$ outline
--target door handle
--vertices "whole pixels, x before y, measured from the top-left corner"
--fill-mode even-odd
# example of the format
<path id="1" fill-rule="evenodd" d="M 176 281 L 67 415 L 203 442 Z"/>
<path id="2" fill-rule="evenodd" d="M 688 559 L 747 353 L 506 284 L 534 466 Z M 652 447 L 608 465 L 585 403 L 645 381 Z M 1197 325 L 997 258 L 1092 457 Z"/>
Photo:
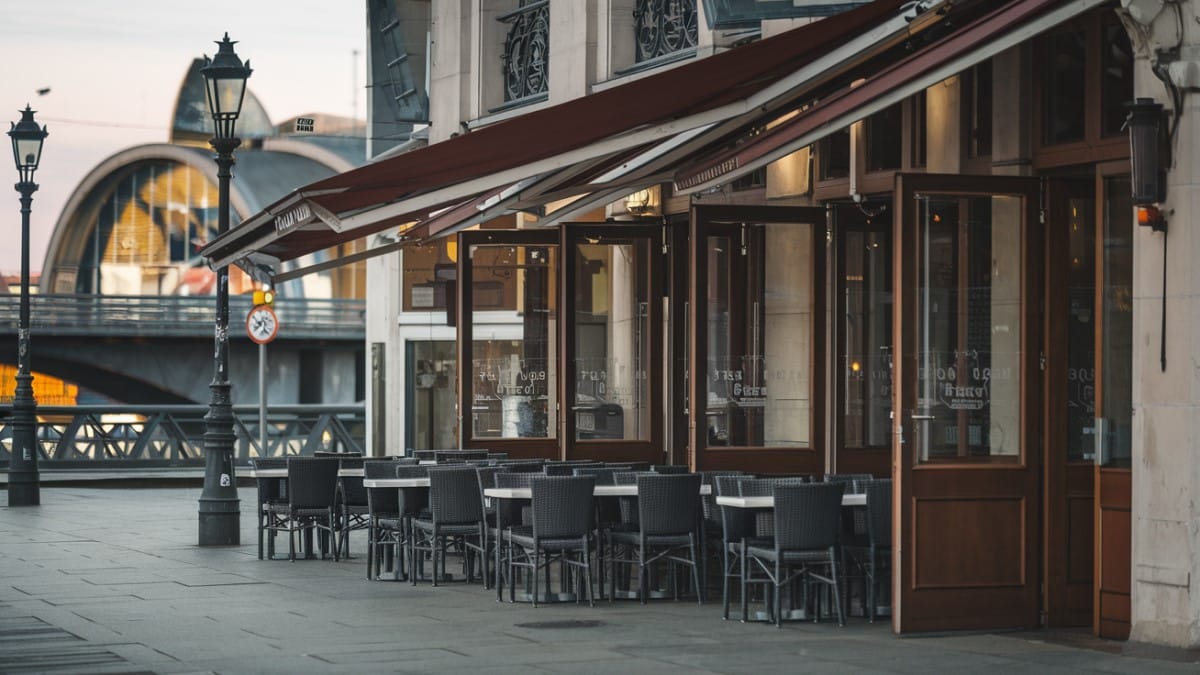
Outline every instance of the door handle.
<path id="1" fill-rule="evenodd" d="M 932 421 L 936 419 L 936 416 L 932 415 L 925 415 L 911 414 L 911 419 L 915 421 Z"/>

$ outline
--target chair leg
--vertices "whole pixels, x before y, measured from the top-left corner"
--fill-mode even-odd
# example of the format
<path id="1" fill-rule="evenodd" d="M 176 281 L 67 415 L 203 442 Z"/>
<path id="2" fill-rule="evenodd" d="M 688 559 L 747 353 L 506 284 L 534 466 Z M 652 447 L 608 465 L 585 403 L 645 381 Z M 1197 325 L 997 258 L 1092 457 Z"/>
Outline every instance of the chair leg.
<path id="1" fill-rule="evenodd" d="M 742 545 L 742 552 L 739 558 L 739 574 L 741 582 L 741 592 L 740 596 L 741 604 L 741 620 L 743 623 L 748 621 L 748 581 L 746 553 L 744 539 Z"/>
<path id="2" fill-rule="evenodd" d="M 837 556 L 832 549 L 830 555 L 831 577 L 832 581 L 834 605 L 839 626 L 845 626 L 845 619 L 843 609 L 841 602 L 840 587 L 840 579 L 838 571 Z"/>
<path id="3" fill-rule="evenodd" d="M 700 582 L 700 567 L 702 561 L 697 559 L 697 544 L 695 535 L 692 534 L 690 544 L 690 551 L 692 559 L 692 575 L 697 597 L 697 603 L 701 605 L 704 603 L 704 589 Z"/>
<path id="4" fill-rule="evenodd" d="M 723 620 L 728 620 L 729 610 L 730 588 L 730 583 L 729 554 L 727 545 L 723 544 L 724 548 L 722 555 L 722 599 L 723 605 L 722 610 L 722 616 Z"/>
<path id="5" fill-rule="evenodd" d="M 638 575 L 637 579 L 639 598 L 640 603 L 645 605 L 647 601 L 647 584 L 646 573 L 645 550 L 645 541 L 639 542 L 638 557 Z"/>

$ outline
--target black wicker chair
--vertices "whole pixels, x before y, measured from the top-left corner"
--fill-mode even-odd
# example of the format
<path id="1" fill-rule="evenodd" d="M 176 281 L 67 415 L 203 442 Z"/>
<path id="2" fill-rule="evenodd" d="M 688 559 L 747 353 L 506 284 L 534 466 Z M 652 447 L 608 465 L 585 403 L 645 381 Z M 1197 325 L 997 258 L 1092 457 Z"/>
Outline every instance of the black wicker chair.
<path id="1" fill-rule="evenodd" d="M 287 532 L 289 536 L 289 559 L 295 561 L 296 535 L 301 533 L 307 541 L 317 534 L 323 558 L 328 544 L 332 541 L 334 557 L 337 561 L 338 553 L 334 540 L 337 479 L 339 460 L 335 458 L 323 458 L 293 457 L 287 461 L 288 481 L 288 499 L 286 503 L 276 503 L 269 506 L 273 518 L 269 529 L 276 532 Z"/>
<path id="2" fill-rule="evenodd" d="M 485 554 L 486 523 L 476 468 L 472 466 L 431 467 L 428 472 L 430 481 L 429 496 L 429 517 L 419 516 L 410 522 L 413 529 L 410 545 L 411 571 L 415 582 L 419 568 L 423 568 L 424 553 L 428 553 L 432 559 L 432 582 L 435 587 L 440 576 L 444 575 L 447 553 L 452 544 L 461 551 L 464 558 L 465 574 L 468 580 L 472 578 L 474 554 Z"/>
<path id="3" fill-rule="evenodd" d="M 722 554 L 722 619 L 728 619 L 732 583 L 737 582 L 739 589 L 739 601 L 748 594 L 748 589 L 742 585 L 743 567 L 745 563 L 744 553 L 747 545 L 770 545 L 771 539 L 755 537 L 754 511 L 730 506 L 716 506 L 718 518 L 722 528 L 721 550 Z M 749 479 L 744 475 L 720 475 L 714 477 L 716 496 L 741 496 L 739 482 Z"/>
<path id="4" fill-rule="evenodd" d="M 703 587 L 700 581 L 700 561 L 698 553 L 698 497 L 701 480 L 700 474 L 660 475 L 646 473 L 636 476 L 638 495 L 638 522 L 636 531 L 610 530 L 608 537 L 610 572 L 613 591 L 616 585 L 616 567 L 618 563 L 638 566 L 638 599 L 644 604 L 648 596 L 647 581 L 649 568 L 661 560 L 670 563 L 674 573 L 674 566 L 680 564 L 690 566 L 698 602 L 703 603 Z"/>
<path id="5" fill-rule="evenodd" d="M 855 484 L 860 481 L 871 480 L 875 478 L 872 474 L 858 473 L 853 473 L 849 474 L 824 474 L 824 482 L 837 482 L 846 484 L 846 493 L 852 493 L 856 492 Z"/>
<path id="6" fill-rule="evenodd" d="M 350 532 L 368 529 L 369 504 L 366 491 L 362 484 L 363 478 L 355 476 L 339 476 L 338 482 L 337 529 L 337 547 L 341 557 L 350 558 L 349 549 Z M 362 469 L 364 462 L 361 457 L 341 457 L 340 462 L 340 469 Z"/>
<path id="7" fill-rule="evenodd" d="M 393 570 L 395 579 L 399 581 L 404 564 L 405 529 L 400 507 L 400 491 L 396 488 L 366 488 L 368 508 L 367 579 L 373 579 L 382 572 L 385 551 L 390 551 L 388 558 Z M 368 460 L 363 463 L 364 479 L 394 478 L 398 464 L 388 460 Z"/>
<path id="8" fill-rule="evenodd" d="M 564 571 L 573 568 L 582 575 L 582 584 L 576 583 L 577 590 L 585 584 L 589 605 L 594 606 L 594 591 L 591 570 L 591 543 L 593 535 L 593 495 L 595 479 L 589 476 L 547 476 L 534 478 L 531 482 L 533 521 L 532 528 L 510 527 L 507 534 L 509 578 L 515 579 L 514 567 L 526 568 L 532 581 L 532 602 L 536 608 L 539 595 L 539 573 L 544 571 L 547 590 L 550 584 L 550 565 L 555 562 L 562 562 Z M 509 583 L 510 600 L 515 600 L 515 584 Z"/>
<path id="9" fill-rule="evenodd" d="M 286 486 L 287 482 L 285 478 L 270 478 L 260 477 L 256 479 L 257 497 L 257 521 L 258 559 L 262 560 L 264 556 L 264 536 L 273 518 L 273 514 L 269 507 L 271 504 L 285 503 L 287 496 Z M 251 458 L 250 463 L 254 471 L 276 469 L 286 469 L 287 463 L 287 458 Z M 271 558 L 274 554 L 274 531 L 272 530 L 267 546 L 267 557 Z"/>
<path id="10" fill-rule="evenodd" d="M 892 549 L 892 481 L 888 479 L 859 481 L 860 492 L 866 495 L 867 504 L 865 508 L 855 508 L 855 512 L 864 512 L 865 536 L 860 535 L 843 547 L 845 552 L 862 571 L 866 590 L 866 612 L 870 622 L 874 621 L 878 612 L 878 593 L 890 587 L 889 580 Z"/>
<path id="11" fill-rule="evenodd" d="M 494 525 L 489 525 L 489 538 L 497 542 L 494 552 L 497 578 L 501 580 L 497 585 L 497 601 L 502 600 L 504 584 L 510 582 L 507 576 L 508 568 L 506 561 L 507 548 L 506 544 L 510 529 L 515 526 L 524 526 L 528 527 L 532 525 L 532 508 L 530 503 L 523 500 L 496 499 Z M 493 475 L 493 483 L 496 488 L 529 488 L 534 479 L 543 477 L 541 473 L 507 471 Z"/>
<path id="12" fill-rule="evenodd" d="M 758 579 L 769 581 L 774 591 L 769 608 L 777 626 L 781 626 L 783 618 L 781 602 L 782 589 L 798 580 L 802 582 L 816 581 L 832 586 L 833 606 L 840 625 L 844 625 L 844 614 L 841 602 L 838 563 L 841 557 L 840 542 L 842 500 L 845 484 L 838 482 L 792 485 L 781 484 L 774 487 L 774 546 L 746 545 L 742 579 L 743 587 L 755 581 L 754 570 L 761 571 L 765 576 Z M 743 622 L 747 619 L 747 595 L 743 593 Z"/>

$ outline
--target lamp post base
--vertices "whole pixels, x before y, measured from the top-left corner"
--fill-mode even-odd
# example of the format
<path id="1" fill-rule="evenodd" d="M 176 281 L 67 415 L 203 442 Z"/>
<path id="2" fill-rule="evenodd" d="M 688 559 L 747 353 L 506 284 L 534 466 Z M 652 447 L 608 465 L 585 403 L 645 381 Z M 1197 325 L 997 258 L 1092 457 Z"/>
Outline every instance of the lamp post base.
<path id="1" fill-rule="evenodd" d="M 39 475 L 36 471 L 10 471 L 8 475 L 8 503 L 9 507 L 22 506 L 40 506 L 40 494 Z"/>
<path id="2" fill-rule="evenodd" d="M 199 504 L 198 535 L 198 542 L 200 546 L 236 546 L 240 544 L 240 508 L 238 499 L 207 499 L 202 497 Z"/>

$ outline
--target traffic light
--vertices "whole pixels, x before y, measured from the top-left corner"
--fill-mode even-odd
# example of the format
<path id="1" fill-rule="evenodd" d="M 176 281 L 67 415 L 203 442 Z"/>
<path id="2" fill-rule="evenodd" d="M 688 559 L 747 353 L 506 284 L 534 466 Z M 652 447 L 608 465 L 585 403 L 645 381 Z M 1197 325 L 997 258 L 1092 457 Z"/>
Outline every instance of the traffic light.
<path id="1" fill-rule="evenodd" d="M 253 291 L 253 305 L 255 306 L 264 305 L 273 306 L 275 295 L 274 291 L 270 288 Z"/>

